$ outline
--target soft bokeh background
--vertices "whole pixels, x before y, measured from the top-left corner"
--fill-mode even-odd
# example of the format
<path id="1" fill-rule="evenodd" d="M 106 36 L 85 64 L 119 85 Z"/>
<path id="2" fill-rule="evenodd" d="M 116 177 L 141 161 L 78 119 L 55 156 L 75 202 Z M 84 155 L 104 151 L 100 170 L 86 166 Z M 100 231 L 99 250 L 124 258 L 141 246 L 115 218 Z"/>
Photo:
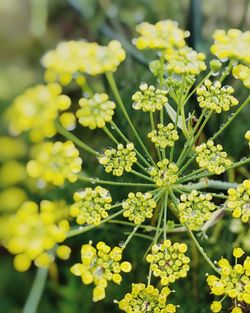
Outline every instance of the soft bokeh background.
<path id="1" fill-rule="evenodd" d="M 150 80 L 150 74 L 145 65 L 146 57 L 131 45 L 131 40 L 135 34 L 135 25 L 142 21 L 155 22 L 162 19 L 172 19 L 178 21 L 181 27 L 191 30 L 192 35 L 190 43 L 197 50 L 209 53 L 211 35 L 216 28 L 233 28 L 248 29 L 250 24 L 250 5 L 248 0 L 181 0 L 177 1 L 169 0 L 115 0 L 0 0 L 0 114 L 2 115 L 15 96 L 27 87 L 43 81 L 43 70 L 39 60 L 46 51 L 53 48 L 62 40 L 85 38 L 90 41 L 96 41 L 103 44 L 114 38 L 121 40 L 127 52 L 127 60 L 120 68 L 116 76 L 125 100 L 130 106 L 130 96 L 140 81 Z M 93 306 L 91 299 L 91 287 L 83 286 L 68 270 L 69 264 L 64 265 L 59 262 L 59 266 L 52 269 L 38 312 L 54 313 L 103 312 L 117 312 L 115 306 L 110 304 L 114 298 L 119 299 L 129 288 L 129 284 L 134 281 L 144 280 L 147 271 L 141 268 L 140 260 L 146 248 L 146 242 L 136 238 L 130 246 L 128 255 L 137 270 L 126 276 L 125 281 L 121 287 L 109 286 L 106 300 Z M 23 184 L 26 175 L 23 164 L 27 158 L 27 142 L 14 140 L 11 159 L 7 154 L 11 147 L 5 148 L 4 135 L 8 134 L 4 120 L 0 124 L 0 163 L 0 212 L 14 211 L 26 197 L 31 197 L 32 182 Z M 16 313 L 20 312 L 29 291 L 34 274 L 34 269 L 25 274 L 15 272 L 12 266 L 12 258 L 4 250 L 0 250 L 0 312 Z M 203 279 L 207 269 L 194 247 L 192 253 L 192 271 L 187 280 L 175 283 L 176 292 L 172 301 L 181 305 L 180 313 L 188 312 L 197 313 L 208 312 L 209 294 Z M 241 241 L 247 246 L 247 236 L 244 231 L 237 233 L 240 229 L 241 225 L 232 225 L 227 220 L 217 226 L 210 235 L 210 240 L 203 243 L 212 255 L 220 255 L 222 246 L 230 254 L 231 246 L 236 240 Z M 242 138 L 249 122 L 250 108 L 248 107 L 233 126 L 229 127 L 221 139 L 225 148 L 233 158 L 239 158 L 247 153 L 247 145 Z M 116 242 L 120 235 L 120 230 L 108 226 L 77 239 L 70 243 L 78 256 L 80 244 L 94 238 L 95 240 L 106 239 L 109 243 Z M 240 179 L 250 176 L 246 168 L 238 171 L 230 171 L 229 180 Z M 211 121 L 206 130 L 208 136 L 226 117 L 219 116 Z M 240 99 L 245 98 L 246 91 L 242 91 L 241 84 L 237 82 L 238 91 L 236 96 Z M 124 192 L 116 190 L 117 199 Z M 136 120 L 137 124 L 143 125 L 143 120 Z M 35 198 L 40 200 L 42 196 L 38 194 Z M 101 133 L 96 140 L 102 140 Z M 10 168 L 13 175 L 8 174 Z M 237 231 L 233 234 L 230 230 Z M 220 245 L 215 244 L 219 241 Z"/>

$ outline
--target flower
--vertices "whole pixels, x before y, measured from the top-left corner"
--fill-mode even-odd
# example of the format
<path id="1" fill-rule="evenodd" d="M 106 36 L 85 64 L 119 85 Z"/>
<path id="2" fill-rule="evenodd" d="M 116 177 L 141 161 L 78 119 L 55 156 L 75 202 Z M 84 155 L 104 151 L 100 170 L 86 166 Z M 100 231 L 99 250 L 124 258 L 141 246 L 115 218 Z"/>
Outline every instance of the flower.
<path id="1" fill-rule="evenodd" d="M 239 64 L 234 67 L 233 68 L 232 72 L 234 77 L 242 81 L 245 87 L 250 88 L 250 70 L 249 66 L 246 66 L 242 64 Z"/>
<path id="2" fill-rule="evenodd" d="M 5 148 L 3 149 L 1 149 L 0 160 L 1 161 L 6 161 L 6 160 L 22 158 L 26 154 L 27 150 L 27 148 L 25 142 L 20 138 L 15 138 L 8 136 L 0 136 L 0 146 Z"/>
<path id="3" fill-rule="evenodd" d="M 135 193 L 131 192 L 128 194 L 128 198 L 122 203 L 123 210 L 124 208 L 123 216 L 128 218 L 130 221 L 134 221 L 135 224 L 140 224 L 144 222 L 146 217 L 147 218 L 152 218 L 153 214 L 153 211 L 156 206 L 156 202 L 154 201 L 153 196 L 150 192 L 143 193 L 139 192 Z"/>
<path id="4" fill-rule="evenodd" d="M 28 162 L 27 167 L 28 174 L 32 177 L 36 178 L 40 178 L 46 182 L 50 182 L 57 186 L 63 185 L 66 179 L 70 182 L 75 182 L 77 179 L 77 174 L 81 169 L 82 160 L 79 156 L 79 152 L 71 141 L 63 142 L 56 141 L 55 143 L 49 142 L 42 143 L 34 148 L 34 155 L 35 159 Z"/>
<path id="5" fill-rule="evenodd" d="M 196 160 L 199 165 L 200 168 L 203 168 L 214 174 L 219 175 L 225 171 L 227 167 L 231 165 L 232 161 L 228 159 L 227 158 L 227 153 L 223 151 L 223 147 L 219 144 L 217 145 L 216 146 L 212 140 L 208 140 L 207 143 L 204 143 L 196 147 L 196 151 L 197 155 Z"/>
<path id="6" fill-rule="evenodd" d="M 157 126 L 157 130 L 153 130 L 148 134 L 148 138 L 154 143 L 156 147 L 160 147 L 160 148 L 164 149 L 167 147 L 172 147 L 174 144 L 179 138 L 177 130 L 173 129 L 175 128 L 173 123 L 170 123 L 165 126 L 162 124 L 158 124 Z"/>
<path id="7" fill-rule="evenodd" d="M 224 258 L 222 258 L 218 261 L 218 265 L 220 269 L 220 277 L 213 275 L 209 275 L 207 278 L 207 282 L 210 288 L 212 293 L 217 296 L 227 296 L 232 299 L 232 301 L 235 307 L 232 312 L 241 312 L 241 308 L 236 305 L 242 306 L 245 302 L 246 305 L 250 304 L 250 257 L 247 257 L 244 261 L 242 265 L 237 262 L 239 257 L 241 257 L 244 253 L 243 249 L 237 248 L 234 251 L 234 255 L 236 259 L 235 265 L 231 266 L 228 260 Z M 218 311 L 212 311 L 215 312 L 220 312 Z"/>
<path id="8" fill-rule="evenodd" d="M 250 63 L 250 59 L 248 51 L 250 50 L 250 31 L 242 32 L 238 29 L 231 29 L 227 32 L 224 30 L 216 30 L 213 35 L 214 43 L 211 47 L 211 52 L 219 58 L 222 59 L 234 59 L 245 62 Z"/>
<path id="9" fill-rule="evenodd" d="M 3 245 L 7 248 L 9 252 L 16 255 L 14 259 L 14 267 L 19 271 L 27 271 L 31 265 L 31 262 L 34 261 L 35 265 L 39 267 L 48 267 L 50 263 L 54 261 L 54 257 L 51 249 L 57 244 L 64 241 L 70 228 L 67 220 L 59 217 L 58 213 L 65 210 L 66 205 L 65 203 L 53 202 L 46 200 L 40 201 L 40 206 L 32 201 L 27 201 L 22 204 L 17 213 L 4 218 L 4 222 L 2 224 L 0 237 L 1 237 Z"/>
<path id="10" fill-rule="evenodd" d="M 168 63 L 166 67 L 166 69 L 169 74 L 188 75 L 197 75 L 201 73 L 202 71 L 206 70 L 206 65 L 204 61 L 206 56 L 202 53 L 198 53 L 194 50 L 187 46 L 182 47 L 184 48 L 176 49 L 168 49 L 165 54 L 164 56 Z"/>
<path id="11" fill-rule="evenodd" d="M 232 216 L 235 218 L 241 218 L 241 219 L 243 223 L 247 223 L 249 221 L 250 217 L 250 180 L 244 180 L 242 184 L 238 185 L 238 187 L 236 188 L 229 188 L 228 191 L 228 201 L 226 202 L 226 206 L 230 209 L 232 210 Z"/>
<path id="12" fill-rule="evenodd" d="M 107 245 L 101 241 L 97 243 L 96 248 L 92 246 L 92 243 L 82 245 L 81 252 L 81 259 L 82 263 L 77 263 L 71 267 L 71 272 L 77 276 L 81 276 L 82 282 L 87 285 L 92 283 L 96 286 L 93 291 L 93 302 L 99 301 L 105 298 L 105 289 L 108 285 L 108 281 L 112 281 L 117 284 L 120 284 L 122 280 L 121 272 L 130 272 L 131 268 L 131 264 L 126 261 L 120 263 L 122 256 L 122 249 L 119 247 L 115 247 L 112 249 Z"/>
<path id="13" fill-rule="evenodd" d="M 182 194 L 180 198 L 181 202 L 178 205 L 180 222 L 184 224 L 186 223 L 191 230 L 198 231 L 206 221 L 210 219 L 212 214 L 211 211 L 215 210 L 216 207 L 214 203 L 211 202 L 212 197 L 210 193 L 204 194 L 200 193 L 200 195 L 197 190 L 193 190 L 189 195 Z"/>
<path id="14" fill-rule="evenodd" d="M 154 112 L 157 110 L 162 110 L 163 106 L 168 102 L 166 95 L 168 92 L 165 90 L 156 89 L 153 85 L 148 86 L 148 84 L 144 83 L 142 83 L 139 88 L 140 90 L 141 91 L 137 91 L 132 97 L 133 102 L 134 101 L 133 105 L 132 105 L 135 110 L 141 110 L 144 112 Z"/>
<path id="15" fill-rule="evenodd" d="M 190 259 L 184 254 L 187 250 L 186 244 L 182 243 L 176 243 L 172 244 L 170 240 L 164 240 L 163 244 L 153 244 L 151 254 L 148 254 L 146 258 L 147 262 L 150 263 L 150 268 L 152 272 L 155 277 L 160 277 L 160 281 L 163 286 L 167 285 L 174 282 L 179 279 L 186 277 L 189 270 L 189 265 Z"/>
<path id="16" fill-rule="evenodd" d="M 178 177 L 177 173 L 179 169 L 175 163 L 171 162 L 167 159 L 164 159 L 156 163 L 157 167 L 152 167 L 148 169 L 150 176 L 151 176 L 158 187 L 165 186 L 173 184 L 177 181 Z"/>
<path id="17" fill-rule="evenodd" d="M 78 119 L 80 124 L 91 129 L 101 128 L 105 127 L 106 122 L 110 122 L 114 114 L 114 110 L 116 106 L 114 102 L 109 100 L 108 94 L 102 93 L 101 94 L 95 93 L 92 98 L 82 98 L 78 101 L 81 108 L 75 113 Z"/>
<path id="18" fill-rule="evenodd" d="M 168 287 L 165 287 L 160 290 L 156 288 L 152 285 L 147 285 L 140 283 L 132 284 L 132 289 L 131 293 L 127 293 L 122 300 L 121 299 L 118 303 L 120 309 L 128 313 L 150 312 L 155 313 L 172 313 L 176 312 L 176 306 L 172 304 L 167 304 L 167 298 L 171 291 L 170 291 Z"/>
<path id="19" fill-rule="evenodd" d="M 106 172 L 108 173 L 113 172 L 111 173 L 115 176 L 120 176 L 122 175 L 124 171 L 129 172 L 132 170 L 132 165 L 137 162 L 136 153 L 134 150 L 134 144 L 132 143 L 128 143 L 125 148 L 123 144 L 118 144 L 116 149 L 113 148 L 107 149 L 104 152 L 99 158 L 99 163 L 103 165 L 104 167 Z"/>
<path id="20" fill-rule="evenodd" d="M 59 117 L 60 122 L 65 129 L 69 130 L 73 130 L 76 126 L 76 119 L 74 114 L 70 112 L 64 112 L 66 113 L 62 113 Z"/>
<path id="21" fill-rule="evenodd" d="M 222 305 L 220 301 L 213 301 L 210 307 L 212 312 L 216 313 L 221 311 L 222 307 Z"/>
<path id="22" fill-rule="evenodd" d="M 69 97 L 61 94 L 62 88 L 57 84 L 51 84 L 47 85 L 38 85 L 32 88 L 27 89 L 24 93 L 18 96 L 15 100 L 7 113 L 7 117 L 9 121 L 10 132 L 16 135 L 28 131 L 31 140 L 35 142 L 41 141 L 46 137 L 53 137 L 57 131 L 54 122 L 61 110 L 65 110 L 70 107 L 71 101 Z"/>
<path id="23" fill-rule="evenodd" d="M 181 30 L 178 26 L 178 23 L 174 22 L 170 20 L 163 20 L 158 22 L 154 25 L 146 22 L 144 22 L 136 26 L 136 31 L 140 34 L 139 38 L 133 39 L 133 42 L 138 49 L 163 49 L 175 47 L 178 48 L 185 46 L 185 38 L 189 36 L 189 32 Z"/>
<path id="24" fill-rule="evenodd" d="M 234 93 L 234 89 L 230 86 L 225 87 L 227 86 L 222 87 L 220 82 L 216 81 L 212 83 L 210 80 L 206 79 L 204 83 L 204 85 L 202 85 L 198 88 L 196 92 L 198 96 L 197 99 L 201 108 L 206 108 L 217 113 L 221 113 L 223 111 L 227 111 L 232 107 L 238 105 L 238 100 L 230 94 Z"/>
<path id="25" fill-rule="evenodd" d="M 125 52 L 122 48 L 120 42 L 116 40 L 111 40 L 107 46 L 101 46 L 96 43 L 89 43 L 85 41 L 73 41 L 63 42 L 58 45 L 55 50 L 51 50 L 45 54 L 42 60 L 42 64 L 47 70 L 44 78 L 48 81 L 55 81 L 59 80 L 61 84 L 65 85 L 69 84 L 74 77 L 78 83 L 84 85 L 84 78 L 83 74 L 86 73 L 90 75 L 96 75 L 108 72 L 115 72 L 120 64 L 125 58 Z"/>
<path id="26" fill-rule="evenodd" d="M 98 225 L 102 219 L 107 217 L 108 215 L 107 211 L 111 209 L 111 205 L 112 199 L 110 194 L 108 190 L 98 185 L 95 189 L 89 188 L 89 187 L 77 192 L 75 192 L 73 196 L 75 203 L 71 205 L 70 210 L 70 215 L 76 218 L 77 224 L 85 224 L 83 223 Z"/>
<path id="27" fill-rule="evenodd" d="M 250 130 L 248 130 L 245 134 L 245 139 L 249 141 L 249 149 L 250 147 Z"/>

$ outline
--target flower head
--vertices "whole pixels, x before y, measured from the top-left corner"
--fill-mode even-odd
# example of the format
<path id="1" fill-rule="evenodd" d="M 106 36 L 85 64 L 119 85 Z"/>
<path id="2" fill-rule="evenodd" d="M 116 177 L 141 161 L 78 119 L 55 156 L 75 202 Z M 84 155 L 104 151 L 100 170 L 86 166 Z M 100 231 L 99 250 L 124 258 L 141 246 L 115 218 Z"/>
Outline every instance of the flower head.
<path id="1" fill-rule="evenodd" d="M 250 88 L 250 70 L 249 66 L 246 66 L 242 64 L 239 64 L 235 66 L 232 71 L 233 75 L 236 79 L 238 79 L 242 81 L 245 87 Z"/>
<path id="2" fill-rule="evenodd" d="M 29 201 L 24 202 L 16 214 L 12 215 L 4 219 L 4 222 L 1 228 L 1 236 L 3 245 L 9 250 L 9 252 L 16 255 L 14 259 L 14 267 L 19 271 L 25 271 L 30 267 L 32 260 L 39 267 L 47 267 L 54 259 L 51 249 L 58 243 L 60 243 L 64 241 L 69 230 L 69 224 L 66 219 L 62 219 L 64 213 L 57 215 L 61 210 L 65 211 L 65 203 L 51 202 L 52 201 L 42 200 L 39 207 L 35 202 Z"/>
<path id="3" fill-rule="evenodd" d="M 223 151 L 223 147 L 219 144 L 217 145 L 216 146 L 212 140 L 210 140 L 206 142 L 208 143 L 204 143 L 196 147 L 196 151 L 197 155 L 196 160 L 199 165 L 200 168 L 203 168 L 207 170 L 212 173 L 219 175 L 225 171 L 227 167 L 231 165 L 232 161 L 227 158 L 227 153 Z"/>
<path id="4" fill-rule="evenodd" d="M 99 159 L 99 163 L 103 165 L 105 169 L 107 173 L 113 172 L 111 173 L 115 176 L 120 176 L 125 172 L 123 171 L 129 172 L 132 170 L 132 166 L 136 161 L 137 163 L 136 152 L 134 151 L 134 147 L 133 143 L 128 143 L 125 148 L 123 144 L 118 144 L 116 149 L 112 148 L 110 149 L 106 149 L 102 155 Z"/>
<path id="5" fill-rule="evenodd" d="M 165 55 L 165 59 L 166 59 L 168 63 L 166 67 L 166 69 L 169 74 L 192 75 L 197 75 L 201 72 L 205 70 L 206 70 L 206 65 L 204 61 L 206 56 L 202 53 L 198 53 L 194 50 L 191 48 L 187 46 L 184 47 L 179 49 L 170 49 L 166 51 Z"/>
<path id="6" fill-rule="evenodd" d="M 198 231 L 206 221 L 210 219 L 212 214 L 211 211 L 215 210 L 216 207 L 214 203 L 211 202 L 212 197 L 210 193 L 204 194 L 199 194 L 197 190 L 193 190 L 189 195 L 182 194 L 180 198 L 181 202 L 178 205 L 180 222 L 184 224 L 186 223 L 192 231 L 193 230 Z"/>
<path id="7" fill-rule="evenodd" d="M 149 168 L 149 173 L 150 175 L 153 179 L 158 187 L 174 184 L 177 180 L 178 178 L 177 171 L 178 173 L 178 168 L 176 164 L 172 162 L 171 163 L 168 159 L 164 159 L 158 162 L 157 163 L 157 167 L 153 167 Z"/>
<path id="8" fill-rule="evenodd" d="M 179 279 L 186 277 L 189 270 L 189 265 L 190 259 L 184 254 L 187 250 L 186 244 L 182 243 L 176 243 L 172 244 L 170 240 L 166 240 L 161 244 L 153 244 L 151 254 L 147 255 L 146 259 L 150 264 L 150 268 L 152 272 L 155 277 L 160 277 L 162 285 L 167 285 L 174 282 Z"/>
<path id="9" fill-rule="evenodd" d="M 211 52 L 219 58 L 224 59 L 226 58 L 239 60 L 245 62 L 250 63 L 250 59 L 248 51 L 250 50 L 250 31 L 242 32 L 238 29 L 231 29 L 227 32 L 224 30 L 216 30 L 213 35 L 214 43 L 211 47 Z"/>
<path id="10" fill-rule="evenodd" d="M 152 218 L 153 214 L 153 211 L 156 206 L 156 202 L 154 201 L 153 196 L 150 192 L 143 193 L 139 192 L 135 193 L 131 192 L 128 194 L 128 198 L 122 203 L 123 210 L 124 208 L 123 216 L 128 218 L 130 221 L 134 221 L 135 224 L 140 224 L 144 222 L 146 218 Z"/>
<path id="11" fill-rule="evenodd" d="M 233 98 L 232 94 L 235 90 L 230 86 L 225 87 L 227 86 L 222 87 L 220 82 L 216 80 L 213 84 L 209 79 L 205 80 L 204 85 L 202 85 L 197 89 L 197 93 L 198 97 L 197 99 L 201 108 L 206 108 L 217 113 L 221 113 L 223 111 L 227 111 L 232 107 L 237 105 L 238 104 L 238 100 L 234 97 Z"/>
<path id="12" fill-rule="evenodd" d="M 157 131 L 156 129 L 151 131 L 148 135 L 148 138 L 154 143 L 156 147 L 160 147 L 160 148 L 164 149 L 167 147 L 172 147 L 174 144 L 179 138 L 177 130 L 176 131 L 173 123 L 170 123 L 165 126 L 162 124 L 158 124 L 157 127 Z"/>
<path id="13" fill-rule="evenodd" d="M 228 201 L 226 202 L 226 206 L 232 210 L 232 216 L 235 218 L 241 218 L 242 222 L 246 223 L 249 221 L 250 217 L 250 180 L 244 180 L 242 184 L 241 184 L 236 188 L 229 188 L 228 191 Z"/>
<path id="14" fill-rule="evenodd" d="M 131 268 L 131 264 L 127 261 L 123 262 L 120 262 L 122 258 L 122 249 L 119 247 L 115 247 L 112 249 L 107 245 L 101 241 L 97 243 L 96 248 L 92 246 L 92 243 L 88 244 L 82 245 L 81 252 L 81 262 L 83 263 L 78 263 L 71 267 L 71 272 L 77 276 L 81 276 L 82 282 L 87 285 L 92 283 L 96 286 L 93 291 L 93 301 L 97 301 L 101 300 L 105 298 L 105 289 L 108 285 L 108 281 L 112 281 L 117 284 L 120 284 L 122 280 L 121 272 L 130 272 Z"/>
<path id="15" fill-rule="evenodd" d="M 39 145 L 34 149 L 34 155 L 35 159 L 28 162 L 27 167 L 28 174 L 32 177 L 39 178 L 46 182 L 50 182 L 57 186 L 63 185 L 66 179 L 71 182 L 75 182 L 77 179 L 77 173 L 79 173 L 81 169 L 82 160 L 79 156 L 79 152 L 71 141 L 63 142 L 57 142 L 54 143 L 50 142 L 46 142 Z"/>
<path id="16" fill-rule="evenodd" d="M 75 202 L 71 205 L 70 210 L 70 215 L 76 218 L 77 224 L 85 224 L 83 223 L 98 225 L 102 219 L 107 217 L 108 215 L 107 211 L 110 210 L 111 206 L 112 199 L 110 194 L 108 190 L 98 185 L 95 189 L 89 188 L 89 187 L 77 192 L 75 192 L 73 197 Z"/>
<path id="17" fill-rule="evenodd" d="M 119 308 L 124 311 L 128 313 L 137 313 L 141 312 L 156 313 L 176 313 L 176 306 L 172 304 L 167 304 L 167 298 L 171 291 L 170 291 L 168 287 L 165 287 L 160 290 L 156 288 L 152 285 L 147 285 L 140 283 L 132 284 L 132 289 L 131 293 L 127 293 L 122 300 L 119 301 Z"/>
<path id="18" fill-rule="evenodd" d="M 48 85 L 38 85 L 32 88 L 27 89 L 24 93 L 18 96 L 14 101 L 7 114 L 7 116 L 10 122 L 9 126 L 12 133 L 17 134 L 28 131 L 31 140 L 36 142 L 44 139 L 44 137 L 53 137 L 56 133 L 56 129 L 54 123 L 55 120 L 58 116 L 60 111 L 69 108 L 71 101 L 69 97 L 61 94 L 61 87 L 57 84 L 50 84 Z"/>
<path id="19" fill-rule="evenodd" d="M 141 110 L 144 112 L 154 112 L 157 110 L 162 110 L 163 106 L 168 102 L 168 100 L 166 96 L 168 92 L 165 90 L 156 89 L 153 85 L 148 86 L 145 82 L 139 86 L 140 91 L 137 91 L 132 97 L 133 102 L 134 100 L 133 107 L 136 110 Z"/>
<path id="20" fill-rule="evenodd" d="M 91 129 L 101 128 L 105 127 L 106 122 L 110 122 L 114 114 L 115 104 L 113 101 L 110 101 L 108 95 L 104 93 L 100 94 L 96 93 L 92 98 L 82 98 L 78 101 L 81 108 L 75 113 L 78 119 L 80 124 Z"/>
<path id="21" fill-rule="evenodd" d="M 185 45 L 185 38 L 189 36 L 189 32 L 184 31 L 179 28 L 177 23 L 170 20 L 165 20 L 158 22 L 154 25 L 146 22 L 140 23 L 142 24 L 137 25 L 136 29 L 140 36 L 132 41 L 138 49 L 165 49 L 175 47 L 180 48 Z"/>

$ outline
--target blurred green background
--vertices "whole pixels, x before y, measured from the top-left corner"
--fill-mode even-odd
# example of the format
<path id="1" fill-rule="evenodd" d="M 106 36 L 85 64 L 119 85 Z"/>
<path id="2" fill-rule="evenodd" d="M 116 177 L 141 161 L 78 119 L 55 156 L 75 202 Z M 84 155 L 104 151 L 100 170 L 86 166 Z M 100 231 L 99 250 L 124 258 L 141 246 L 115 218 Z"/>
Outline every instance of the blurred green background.
<path id="1" fill-rule="evenodd" d="M 147 57 L 131 46 L 131 40 L 135 35 L 135 25 L 143 21 L 156 22 L 162 19 L 170 19 L 178 21 L 181 28 L 189 29 L 192 34 L 189 45 L 209 55 L 209 47 L 212 41 L 211 35 L 216 28 L 239 28 L 246 31 L 250 24 L 250 7 L 249 0 L 178 0 L 130 0 L 16 0 L 0 0 L 0 115 L 10 105 L 15 96 L 27 87 L 43 81 L 43 70 L 39 60 L 47 50 L 52 49 L 62 40 L 79 39 L 83 38 L 103 44 L 114 38 L 122 41 L 128 57 L 115 76 L 129 110 L 131 105 L 130 97 L 140 82 L 150 80 L 150 73 L 147 69 Z M 147 269 L 141 261 L 148 243 L 138 237 L 130 245 L 126 257 L 133 262 L 135 271 L 125 277 L 121 286 L 111 285 L 107 291 L 107 298 L 102 302 L 93 305 L 91 298 L 91 288 L 82 285 L 79 279 L 70 274 L 68 269 L 72 262 L 60 263 L 50 273 L 51 278 L 48 282 L 38 312 L 52 313 L 57 312 L 63 313 L 118 312 L 116 306 L 112 304 L 113 299 L 120 299 L 129 288 L 131 282 L 145 281 Z M 172 295 L 172 301 L 181 305 L 178 313 L 205 313 L 209 311 L 209 293 L 205 283 L 204 275 L 209 270 L 200 258 L 194 246 L 191 250 L 192 258 L 192 270 L 187 280 L 175 283 L 176 293 Z M 12 257 L 0 249 L 0 312 L 16 313 L 20 312 L 27 296 L 34 276 L 34 268 L 25 274 L 15 272 L 12 266 Z M 204 245 L 212 257 L 219 257 L 223 246 L 230 256 L 232 242 L 246 240 L 247 232 L 238 225 L 231 225 L 228 219 L 211 231 L 209 241 L 204 241 Z M 249 124 L 250 108 L 248 107 L 220 139 L 232 158 L 238 159 L 250 151 L 242 138 Z M 73 248 L 73 257 L 78 258 L 80 244 L 91 239 L 98 240 L 104 239 L 111 244 L 124 239 L 123 233 L 112 224 L 68 242 Z M 213 119 L 206 129 L 207 135 L 211 134 L 226 117 L 220 116 Z M 230 173 L 229 180 L 241 179 L 250 175 L 246 168 Z M 244 99 L 247 91 L 242 91 L 242 86 L 239 81 L 235 86 L 238 90 L 236 95 L 240 99 Z M 1 136 L 7 134 L 6 126 L 3 121 L 0 125 Z M 115 190 L 117 199 L 128 191 Z M 144 125 L 138 114 L 135 121 L 139 125 Z M 184 236 L 173 237 L 173 240 L 186 240 Z M 103 139 L 101 133 L 96 141 Z M 245 242 L 246 247 L 250 250 L 249 243 Z M 91 133 L 86 132 L 86 136 L 90 137 Z M 218 238 L 220 244 L 216 245 Z"/>

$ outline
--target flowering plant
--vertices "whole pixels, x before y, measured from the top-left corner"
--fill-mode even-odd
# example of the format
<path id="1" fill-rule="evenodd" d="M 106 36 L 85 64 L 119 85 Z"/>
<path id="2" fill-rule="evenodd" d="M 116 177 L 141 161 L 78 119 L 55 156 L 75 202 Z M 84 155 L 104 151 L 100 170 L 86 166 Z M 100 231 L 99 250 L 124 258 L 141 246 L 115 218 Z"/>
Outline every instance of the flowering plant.
<path id="1" fill-rule="evenodd" d="M 123 102 L 113 74 L 125 58 L 125 52 L 118 41 L 112 41 L 106 46 L 80 41 L 63 42 L 43 57 L 42 63 L 45 68 L 45 84 L 30 88 L 17 98 L 6 114 L 11 135 L 19 135 L 25 133 L 33 144 L 26 167 L 26 178 L 30 192 L 39 193 L 42 198 L 40 204 L 26 199 L 14 214 L 1 215 L 0 242 L 14 256 L 14 267 L 19 271 L 27 271 L 33 264 L 39 268 L 37 279 L 45 278 L 48 270 L 58 258 L 71 261 L 70 255 L 75 237 L 108 223 L 123 225 L 132 229 L 123 242 L 112 247 L 103 241 L 95 242 L 94 237 L 89 243 L 82 237 L 81 251 L 77 251 L 78 263 L 69 265 L 69 269 L 73 275 L 79 276 L 85 285 L 93 284 L 93 302 L 105 299 L 106 289 L 110 283 L 121 284 L 124 276 L 133 269 L 132 262 L 124 260 L 130 241 L 137 236 L 150 241 L 144 260 L 136 260 L 149 269 L 147 279 L 135 282 L 124 296 L 114 300 L 120 310 L 130 313 L 149 312 L 177 312 L 179 305 L 171 302 L 171 289 L 175 281 L 188 277 L 192 260 L 189 248 L 185 242 L 188 235 L 211 270 L 211 275 L 207 276 L 207 282 L 212 294 L 222 298 L 212 301 L 211 312 L 220 312 L 223 306 L 230 309 L 232 313 L 248 312 L 250 305 L 250 260 L 239 246 L 234 249 L 235 264 L 230 266 L 230 261 L 222 257 L 217 263 L 211 260 L 197 238 L 198 234 L 207 237 L 206 232 L 226 216 L 248 225 L 250 217 L 250 180 L 245 180 L 240 183 L 226 181 L 221 174 L 250 163 L 250 156 L 234 162 L 218 141 L 219 137 L 249 103 L 249 95 L 241 104 L 235 97 L 233 87 L 224 84 L 226 77 L 231 74 L 249 88 L 249 65 L 250 33 L 232 29 L 228 31 L 215 31 L 211 52 L 217 57 L 206 64 L 206 56 L 187 46 L 185 40 L 190 34 L 180 29 L 175 21 L 165 20 L 154 25 L 144 22 L 137 26 L 139 36 L 132 41 L 139 50 L 150 49 L 156 59 L 150 60 L 149 67 L 152 74 L 151 82 L 143 82 L 136 88 L 129 104 Z M 225 123 L 209 138 L 204 138 L 203 131 L 212 116 L 235 109 Z M 110 140 L 111 146 L 94 148 L 84 141 L 83 128 L 94 132 L 103 131 Z M 141 133 L 127 112 L 127 105 L 132 105 L 136 114 L 148 114 L 147 133 Z M 61 194 L 60 199 L 49 201 L 47 194 L 55 190 L 72 191 L 70 201 Z M 114 202 L 113 187 L 130 189 L 127 196 Z M 93 82 L 102 74 L 110 87 L 100 91 Z M 181 242 L 176 242 L 174 234 L 182 232 L 187 235 Z M 116 112 L 126 120 L 126 128 L 121 128 Z M 189 104 L 191 97 L 196 97 L 196 107 L 192 113 Z M 78 104 L 70 96 L 73 90 L 78 96 Z M 88 169 L 88 162 L 95 162 L 90 175 Z M 250 142 L 249 129 L 244 136 Z M 32 301 L 30 297 L 26 304 L 26 311 Z M 103 179 L 96 176 L 100 173 L 109 179 Z M 34 283 L 34 288 L 43 288 L 42 282 L 38 287 Z"/>

